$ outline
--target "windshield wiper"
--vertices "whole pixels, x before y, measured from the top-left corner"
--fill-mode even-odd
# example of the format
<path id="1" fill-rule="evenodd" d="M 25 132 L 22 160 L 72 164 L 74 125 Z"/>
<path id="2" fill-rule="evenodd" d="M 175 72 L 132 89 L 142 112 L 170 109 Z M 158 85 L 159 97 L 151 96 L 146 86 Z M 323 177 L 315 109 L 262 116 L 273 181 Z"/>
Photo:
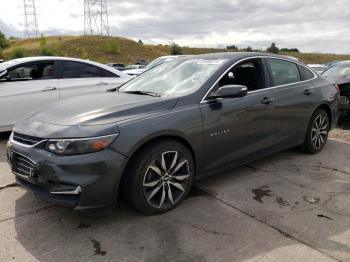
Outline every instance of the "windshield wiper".
<path id="1" fill-rule="evenodd" d="M 107 89 L 106 92 L 119 92 L 119 87 L 115 87 L 113 88 Z"/>
<path id="2" fill-rule="evenodd" d="M 141 95 L 146 95 L 154 97 L 160 97 L 161 95 L 159 93 L 148 91 L 134 90 L 136 91 L 125 91 L 124 93 L 132 94 Z"/>

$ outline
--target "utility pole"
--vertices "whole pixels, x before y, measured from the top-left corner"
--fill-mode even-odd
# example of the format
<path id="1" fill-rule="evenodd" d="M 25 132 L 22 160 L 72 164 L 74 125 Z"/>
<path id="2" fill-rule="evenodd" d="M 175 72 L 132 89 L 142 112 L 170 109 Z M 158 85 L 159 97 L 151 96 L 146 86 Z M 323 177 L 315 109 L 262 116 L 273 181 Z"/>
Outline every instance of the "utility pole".
<path id="1" fill-rule="evenodd" d="M 24 33 L 26 38 L 31 38 L 40 36 L 39 35 L 39 29 L 37 20 L 37 16 L 35 0 L 23 0 L 24 5 L 25 23 Z"/>
<path id="2" fill-rule="evenodd" d="M 87 35 L 101 35 L 101 36 L 105 35 L 109 36 L 110 34 L 108 16 L 107 0 L 84 0 L 84 34 Z"/>

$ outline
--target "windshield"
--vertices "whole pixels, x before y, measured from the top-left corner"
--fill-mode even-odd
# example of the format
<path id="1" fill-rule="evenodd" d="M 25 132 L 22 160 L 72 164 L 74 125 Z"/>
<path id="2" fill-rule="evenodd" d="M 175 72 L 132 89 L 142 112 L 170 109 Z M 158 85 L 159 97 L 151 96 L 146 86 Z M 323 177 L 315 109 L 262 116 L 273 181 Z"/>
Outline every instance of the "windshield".
<path id="1" fill-rule="evenodd" d="M 150 69 L 166 62 L 172 61 L 176 59 L 178 57 L 162 57 L 158 58 L 154 60 L 145 67 L 146 69 Z"/>
<path id="2" fill-rule="evenodd" d="M 169 62 L 158 66 L 142 74 L 124 85 L 120 88 L 120 92 L 132 92 L 139 91 L 158 94 L 161 96 L 180 96 L 192 93 L 199 89 L 209 78 L 212 74 L 218 70 L 227 60 L 214 60 L 192 59 L 190 60 Z"/>
<path id="3" fill-rule="evenodd" d="M 330 68 L 321 75 L 328 77 L 343 77 L 350 78 L 350 65 L 337 65 Z"/>

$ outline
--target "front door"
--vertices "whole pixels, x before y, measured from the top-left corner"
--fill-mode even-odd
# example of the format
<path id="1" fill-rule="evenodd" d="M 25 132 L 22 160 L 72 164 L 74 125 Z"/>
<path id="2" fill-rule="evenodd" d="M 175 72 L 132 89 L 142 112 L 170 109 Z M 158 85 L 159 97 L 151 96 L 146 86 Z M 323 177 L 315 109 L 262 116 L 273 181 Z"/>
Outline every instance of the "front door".
<path id="1" fill-rule="evenodd" d="M 208 174 L 214 173 L 220 170 L 225 166 L 236 165 L 237 162 L 244 161 L 254 154 L 257 150 L 255 141 L 251 141 L 251 130 L 254 129 L 254 133 L 260 133 L 262 138 L 271 135 L 279 121 L 275 116 L 275 110 L 271 103 L 267 104 L 263 96 L 267 81 L 265 69 L 260 59 L 252 59 L 239 64 L 226 73 L 201 104 L 200 108 L 202 113 L 207 169 Z M 210 99 L 220 87 L 228 84 L 236 84 L 248 86 L 248 95 L 242 98 L 228 99 Z M 258 115 L 262 117 L 255 117 Z"/>

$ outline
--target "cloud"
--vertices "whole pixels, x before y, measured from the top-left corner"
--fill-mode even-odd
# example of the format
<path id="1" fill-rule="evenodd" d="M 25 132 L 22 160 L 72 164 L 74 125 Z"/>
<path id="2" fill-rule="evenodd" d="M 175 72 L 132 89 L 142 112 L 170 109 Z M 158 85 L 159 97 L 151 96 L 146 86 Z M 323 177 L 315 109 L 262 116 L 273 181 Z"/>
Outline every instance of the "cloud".
<path id="1" fill-rule="evenodd" d="M 350 40 L 350 9 L 347 0 L 293 0 L 198 0 L 121 0 L 115 1 L 109 0 L 109 22 L 112 34 L 137 39 L 141 39 L 146 42 L 167 43 L 171 37 L 181 45 L 198 46 L 209 46 L 213 47 L 234 44 L 244 48 L 249 45 L 255 48 L 265 48 L 274 40 L 280 47 L 295 47 L 307 52 L 314 51 L 341 53 L 350 53 L 350 48 L 348 44 Z M 77 34 L 83 32 L 83 9 L 82 0 L 51 0 L 50 5 L 42 4 L 47 1 L 41 0 L 41 10 L 39 20 L 39 28 L 45 32 L 65 34 Z M 22 18 L 18 16 L 12 24 L 22 23 Z M 16 27 L 11 27 L 8 31 L 16 32 Z M 8 24 L 0 10 L 0 17 Z M 4 25 L 0 24 L 0 31 Z"/>
<path id="2" fill-rule="evenodd" d="M 350 52 L 345 43 L 349 41 L 350 21 L 350 9 L 343 7 L 347 6 L 347 0 L 335 0 L 331 3 L 327 0 L 296 0 L 292 1 L 282 0 L 235 0 L 231 1 L 223 0 L 194 0 L 190 1 L 182 0 L 173 1 L 135 0 L 109 2 L 110 10 L 111 32 L 118 34 L 140 38 L 163 40 L 172 37 L 185 44 L 196 45 L 206 42 L 210 45 L 235 44 L 242 46 L 249 44 L 254 47 L 265 47 L 274 40 L 281 45 L 288 47 L 297 47 L 307 51 Z"/>

